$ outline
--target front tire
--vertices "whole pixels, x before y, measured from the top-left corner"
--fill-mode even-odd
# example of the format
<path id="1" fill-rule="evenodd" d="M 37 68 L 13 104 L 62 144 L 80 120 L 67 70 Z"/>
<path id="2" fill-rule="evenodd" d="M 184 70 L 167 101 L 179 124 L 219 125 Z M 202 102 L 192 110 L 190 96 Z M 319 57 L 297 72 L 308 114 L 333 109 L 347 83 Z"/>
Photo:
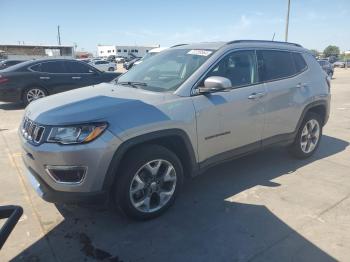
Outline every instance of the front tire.
<path id="1" fill-rule="evenodd" d="M 109 69 L 108 67 L 108 71 L 112 72 L 113 70 L 114 72 L 114 68 L 112 67 L 110 67 Z"/>
<path id="2" fill-rule="evenodd" d="M 157 217 L 169 208 L 173 204 L 183 182 L 183 168 L 180 160 L 173 152 L 162 146 L 156 145 L 146 145 L 132 150 L 127 156 L 121 169 L 120 177 L 116 180 L 114 195 L 116 203 L 123 213 L 132 218 L 140 220 L 144 220 Z"/>
<path id="3" fill-rule="evenodd" d="M 36 100 L 47 96 L 48 94 L 46 90 L 40 87 L 32 87 L 27 89 L 26 89 L 23 95 L 23 101 L 25 105 L 27 105 Z"/>
<path id="4" fill-rule="evenodd" d="M 309 157 L 315 152 L 319 145 L 322 135 L 322 122 L 321 117 L 317 114 L 310 112 L 306 114 L 306 115 L 300 127 L 295 139 L 293 143 L 290 147 L 290 151 L 293 156 L 300 159 L 304 159 Z"/>

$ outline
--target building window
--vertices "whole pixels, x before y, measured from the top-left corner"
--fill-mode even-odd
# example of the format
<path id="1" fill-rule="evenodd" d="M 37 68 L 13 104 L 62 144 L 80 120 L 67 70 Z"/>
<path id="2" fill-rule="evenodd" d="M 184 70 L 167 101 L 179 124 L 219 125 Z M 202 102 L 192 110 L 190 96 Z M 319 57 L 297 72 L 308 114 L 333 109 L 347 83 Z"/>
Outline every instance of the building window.
<path id="1" fill-rule="evenodd" d="M 115 52 L 115 50 L 112 50 L 112 52 Z"/>
<path id="2" fill-rule="evenodd" d="M 124 53 L 128 52 L 126 51 L 128 50 L 124 49 Z"/>
<path id="3" fill-rule="evenodd" d="M 134 53 L 138 53 L 138 50 L 137 49 L 133 50 L 136 52 Z"/>
<path id="4" fill-rule="evenodd" d="M 146 50 L 146 53 L 150 52 L 148 51 L 150 50 Z"/>
<path id="5" fill-rule="evenodd" d="M 131 52 L 133 53 L 134 51 L 132 48 Z"/>
<path id="6" fill-rule="evenodd" d="M 112 51 L 110 50 L 106 51 L 109 53 Z"/>
<path id="7" fill-rule="evenodd" d="M 102 54 L 105 52 L 101 51 L 99 52 Z"/>
<path id="8" fill-rule="evenodd" d="M 121 49 L 118 49 L 117 52 L 120 53 L 121 51 Z"/>

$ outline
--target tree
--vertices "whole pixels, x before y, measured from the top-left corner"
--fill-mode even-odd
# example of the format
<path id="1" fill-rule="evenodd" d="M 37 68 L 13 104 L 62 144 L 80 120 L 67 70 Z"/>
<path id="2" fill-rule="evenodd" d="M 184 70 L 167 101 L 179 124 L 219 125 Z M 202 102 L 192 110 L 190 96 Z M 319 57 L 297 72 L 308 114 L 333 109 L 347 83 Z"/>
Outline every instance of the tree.
<path id="1" fill-rule="evenodd" d="M 330 45 L 326 47 L 323 53 L 324 53 L 324 56 L 327 57 L 333 56 L 338 57 L 340 53 L 340 51 L 339 47 L 332 45 Z"/>
<path id="2" fill-rule="evenodd" d="M 315 49 L 310 49 L 310 51 L 313 55 L 314 57 L 318 57 L 319 55 L 319 51 Z"/>

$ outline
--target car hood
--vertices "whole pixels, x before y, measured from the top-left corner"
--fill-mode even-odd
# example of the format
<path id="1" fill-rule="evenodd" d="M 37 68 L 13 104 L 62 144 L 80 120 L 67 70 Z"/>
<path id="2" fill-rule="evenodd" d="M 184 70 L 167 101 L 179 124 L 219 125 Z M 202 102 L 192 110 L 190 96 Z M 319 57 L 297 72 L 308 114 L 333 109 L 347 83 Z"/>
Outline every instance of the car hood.
<path id="1" fill-rule="evenodd" d="M 128 128 L 142 125 L 146 121 L 152 122 L 166 120 L 165 114 L 158 109 L 157 105 L 163 103 L 167 96 L 178 97 L 175 94 L 152 92 L 144 90 L 120 86 L 113 84 L 100 84 L 95 86 L 91 86 L 54 95 L 35 101 L 28 106 L 25 113 L 28 118 L 38 123 L 45 125 L 65 125 L 94 122 L 98 122 L 107 121 L 112 128 L 123 130 Z"/>

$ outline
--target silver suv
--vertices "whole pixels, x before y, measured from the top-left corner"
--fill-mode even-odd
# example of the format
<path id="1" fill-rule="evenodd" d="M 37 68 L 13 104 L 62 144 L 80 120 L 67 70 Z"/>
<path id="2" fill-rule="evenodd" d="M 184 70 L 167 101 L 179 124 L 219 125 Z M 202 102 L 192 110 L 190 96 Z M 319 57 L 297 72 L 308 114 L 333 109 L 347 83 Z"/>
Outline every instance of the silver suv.
<path id="1" fill-rule="evenodd" d="M 139 219 L 153 218 L 166 210 L 174 201 L 186 176 L 194 176 L 211 166 L 273 145 L 286 145 L 295 157 L 304 158 L 311 156 L 318 147 L 322 134 L 322 128 L 328 120 L 330 99 L 330 81 L 312 55 L 298 44 L 263 41 L 240 40 L 231 42 L 205 43 L 175 46 L 143 62 L 120 77 L 116 83 L 102 84 L 79 89 L 37 100 L 28 106 L 19 132 L 24 152 L 24 162 L 33 185 L 42 198 L 51 202 L 71 202 L 110 199 L 128 216 Z"/>

